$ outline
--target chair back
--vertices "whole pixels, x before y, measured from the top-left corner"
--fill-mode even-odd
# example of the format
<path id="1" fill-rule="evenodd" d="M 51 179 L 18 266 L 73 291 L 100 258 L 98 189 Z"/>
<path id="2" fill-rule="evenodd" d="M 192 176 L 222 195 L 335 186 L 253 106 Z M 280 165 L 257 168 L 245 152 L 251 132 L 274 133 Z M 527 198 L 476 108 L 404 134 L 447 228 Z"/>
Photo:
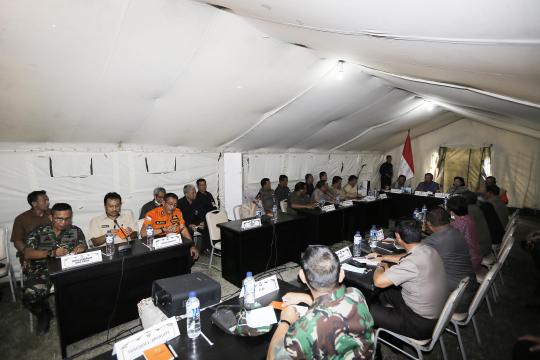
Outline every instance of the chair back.
<path id="1" fill-rule="evenodd" d="M 508 229 L 516 224 L 519 219 L 519 209 L 516 209 L 512 215 L 510 216 L 509 221 L 505 229 L 505 231 L 508 231 Z"/>
<path id="2" fill-rule="evenodd" d="M 484 280 L 479 287 L 474 297 L 469 306 L 467 318 L 465 323 L 468 323 L 475 314 L 482 301 L 486 295 L 487 292 L 492 285 L 499 271 L 501 266 L 501 262 L 496 262 L 491 268 L 485 277 Z"/>
<path id="3" fill-rule="evenodd" d="M 228 222 L 227 212 L 223 210 L 215 210 L 207 213 L 206 216 L 206 225 L 207 223 L 210 239 L 212 241 L 217 241 L 221 239 L 220 228 L 219 230 L 218 224 Z"/>
<path id="4" fill-rule="evenodd" d="M 507 231 L 506 231 L 501 243 L 500 249 L 497 255 L 497 258 L 500 258 L 504 250 L 508 245 L 508 244 L 511 240 L 513 243 L 513 235 L 515 231 L 516 227 L 517 226 L 513 226 Z"/>
<path id="5" fill-rule="evenodd" d="M 515 241 L 513 240 L 516 239 L 512 236 L 505 244 L 503 248 L 501 250 L 499 254 L 498 261 L 501 265 L 501 267 L 504 265 L 507 258 L 512 248 Z"/>
<path id="6" fill-rule="evenodd" d="M 7 228 L 3 227 L 0 227 L 0 262 L 6 259 L 10 260 L 8 258 L 9 254 L 8 249 L 8 241 L 7 236 L 8 238 L 8 233 Z"/>
<path id="7" fill-rule="evenodd" d="M 285 198 L 284 200 L 280 201 L 280 208 L 283 213 L 286 213 L 287 211 L 288 206 L 288 202 Z"/>
<path id="8" fill-rule="evenodd" d="M 238 205 L 233 207 L 233 211 L 234 219 L 236 220 L 240 220 L 241 218 L 240 212 L 242 205 Z"/>
<path id="9" fill-rule="evenodd" d="M 448 325 L 461 299 L 466 287 L 470 281 L 470 277 L 464 277 L 460 282 L 456 289 L 450 294 L 441 313 L 433 331 L 432 338 L 430 343 L 429 350 L 431 350 Z"/>

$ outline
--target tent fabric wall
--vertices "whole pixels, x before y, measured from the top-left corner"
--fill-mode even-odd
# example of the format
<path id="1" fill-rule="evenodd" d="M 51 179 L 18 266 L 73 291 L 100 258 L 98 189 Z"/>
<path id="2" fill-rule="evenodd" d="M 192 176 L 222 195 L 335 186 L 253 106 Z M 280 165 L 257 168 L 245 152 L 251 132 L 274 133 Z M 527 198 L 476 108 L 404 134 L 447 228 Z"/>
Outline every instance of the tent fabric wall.
<path id="1" fill-rule="evenodd" d="M 312 173 L 316 182 L 320 171 L 326 171 L 330 182 L 333 176 L 341 176 L 344 180 L 343 184 L 345 184 L 349 175 L 357 175 L 362 168 L 359 179 L 372 180 L 376 179 L 377 169 L 383 158 L 379 152 L 361 152 L 359 153 L 281 153 L 277 154 L 271 153 L 247 153 L 243 155 L 244 178 L 244 202 L 251 200 L 255 197 L 260 187 L 260 180 L 266 177 L 271 180 L 273 189 L 277 186 L 279 175 L 284 174 L 289 177 L 289 188 L 293 189 L 295 184 L 299 181 L 304 181 L 305 174 Z"/>
<path id="2" fill-rule="evenodd" d="M 437 162 L 439 146 L 461 146 L 473 148 L 493 145 L 493 151 L 491 155 L 491 174 L 496 177 L 499 185 L 507 189 L 510 200 L 509 206 L 516 207 L 524 207 L 540 209 L 540 149 L 540 139 L 510 132 L 470 120 L 461 120 L 425 135 L 417 136 L 411 131 L 414 161 L 416 173 L 413 181 L 414 185 L 423 180 L 424 172 L 434 172 Z M 386 151 L 394 157 L 394 167 L 399 165 L 403 144 Z M 407 133 L 403 133 L 402 137 L 404 142 Z"/>

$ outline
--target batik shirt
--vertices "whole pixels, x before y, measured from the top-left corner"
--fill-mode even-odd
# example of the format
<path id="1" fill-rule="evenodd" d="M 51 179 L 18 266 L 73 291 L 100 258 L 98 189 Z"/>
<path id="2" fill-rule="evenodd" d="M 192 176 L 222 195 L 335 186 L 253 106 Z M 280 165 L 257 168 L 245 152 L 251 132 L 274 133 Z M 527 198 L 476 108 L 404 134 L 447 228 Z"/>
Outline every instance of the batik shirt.
<path id="1" fill-rule="evenodd" d="M 315 358 L 336 359 L 371 359 L 373 350 L 373 326 L 374 322 L 362 293 L 357 289 L 342 286 L 332 293 L 321 296 L 316 299 L 305 315 L 296 321 L 289 329 L 282 343 L 275 350 L 276 359 L 311 359 Z"/>

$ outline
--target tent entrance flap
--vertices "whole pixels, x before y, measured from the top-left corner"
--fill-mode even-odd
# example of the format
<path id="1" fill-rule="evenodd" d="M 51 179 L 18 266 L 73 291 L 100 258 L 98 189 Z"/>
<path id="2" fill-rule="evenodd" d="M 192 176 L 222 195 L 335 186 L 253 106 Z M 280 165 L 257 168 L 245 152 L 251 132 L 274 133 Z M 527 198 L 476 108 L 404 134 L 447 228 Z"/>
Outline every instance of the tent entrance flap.
<path id="1" fill-rule="evenodd" d="M 465 179 L 465 184 L 470 190 L 474 191 L 480 187 L 482 181 L 491 170 L 484 168 L 490 164 L 490 157 L 491 151 L 490 147 L 474 148 L 458 147 L 454 148 L 444 147 L 439 147 L 439 158 L 436 176 L 437 181 L 442 185 L 444 190 L 447 191 L 453 185 L 454 177 L 461 177 Z"/>

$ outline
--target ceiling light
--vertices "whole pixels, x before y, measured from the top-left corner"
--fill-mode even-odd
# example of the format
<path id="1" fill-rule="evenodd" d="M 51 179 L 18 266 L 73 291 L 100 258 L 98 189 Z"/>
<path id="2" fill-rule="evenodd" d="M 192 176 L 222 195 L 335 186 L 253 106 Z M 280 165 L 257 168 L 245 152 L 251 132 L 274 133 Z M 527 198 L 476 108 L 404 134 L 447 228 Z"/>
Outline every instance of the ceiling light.
<path id="1" fill-rule="evenodd" d="M 344 65 L 345 61 L 341 60 L 339 60 L 337 66 L 337 70 L 336 79 L 339 80 L 343 80 L 344 74 Z"/>

